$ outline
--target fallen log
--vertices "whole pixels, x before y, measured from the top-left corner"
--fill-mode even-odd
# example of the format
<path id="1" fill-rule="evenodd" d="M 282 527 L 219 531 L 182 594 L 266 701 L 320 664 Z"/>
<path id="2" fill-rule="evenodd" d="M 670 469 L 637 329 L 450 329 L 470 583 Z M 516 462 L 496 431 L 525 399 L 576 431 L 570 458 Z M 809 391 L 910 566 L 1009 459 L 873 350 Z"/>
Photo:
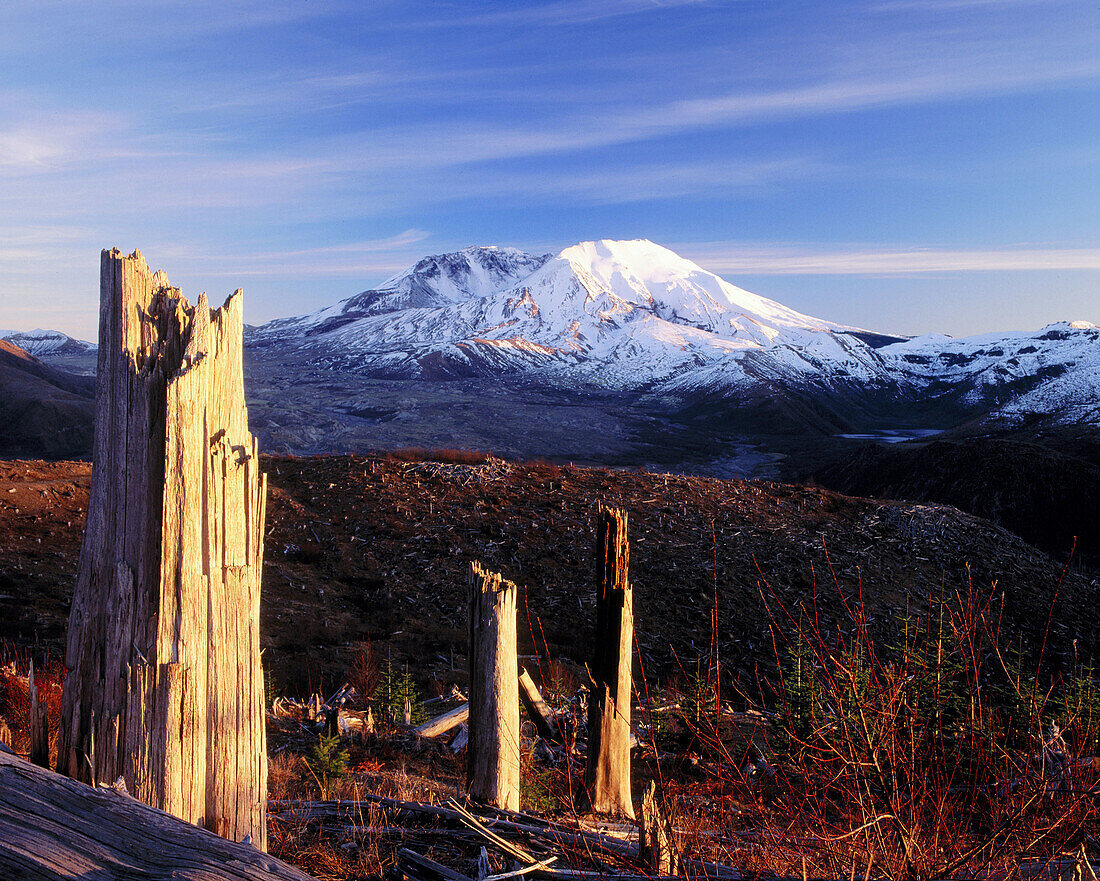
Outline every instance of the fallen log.
<path id="1" fill-rule="evenodd" d="M 435 737 L 445 733 L 466 722 L 469 716 L 469 704 L 467 703 L 440 715 L 422 724 L 413 730 L 415 734 L 426 737 Z"/>
<path id="2" fill-rule="evenodd" d="M 562 739 L 551 709 L 546 703 L 526 668 L 522 668 L 519 677 L 519 697 L 526 711 L 533 722 L 540 737 L 548 741 L 558 741 Z"/>
<path id="3" fill-rule="evenodd" d="M 283 800 L 270 802 L 269 809 L 272 814 L 293 817 L 304 820 L 353 818 L 362 815 L 361 803 L 371 802 L 377 804 L 397 822 L 402 813 L 429 816 L 455 824 L 465 825 L 470 814 L 491 831 L 516 833 L 545 844 L 554 844 L 563 849 L 587 851 L 601 851 L 610 856 L 635 862 L 639 856 L 638 842 L 621 840 L 598 832 L 576 829 L 538 817 L 504 809 L 477 806 L 478 813 L 465 809 L 461 812 L 452 808 L 406 801 L 364 793 L 358 801 L 300 802 Z M 681 877 L 700 877 L 712 879 L 739 879 L 743 876 L 735 867 L 691 858 L 682 858 L 680 864 Z M 538 869 L 533 874 L 552 874 L 556 870 Z"/>
<path id="4" fill-rule="evenodd" d="M 247 843 L 236 843 L 144 804 L 114 788 L 95 788 L 31 764 L 0 746 L 0 877 L 35 881 L 56 881 L 60 879 L 103 878 L 190 881 L 311 881 L 309 876 Z"/>
<path id="5" fill-rule="evenodd" d="M 426 871 L 431 875 L 447 881 L 474 881 L 468 877 L 456 872 L 429 858 L 407 848 L 403 848 L 398 851 L 399 863 L 411 863 L 414 868 L 422 872 Z M 418 878 L 423 876 L 418 872 L 410 873 L 406 869 L 405 874 L 409 877 Z"/>

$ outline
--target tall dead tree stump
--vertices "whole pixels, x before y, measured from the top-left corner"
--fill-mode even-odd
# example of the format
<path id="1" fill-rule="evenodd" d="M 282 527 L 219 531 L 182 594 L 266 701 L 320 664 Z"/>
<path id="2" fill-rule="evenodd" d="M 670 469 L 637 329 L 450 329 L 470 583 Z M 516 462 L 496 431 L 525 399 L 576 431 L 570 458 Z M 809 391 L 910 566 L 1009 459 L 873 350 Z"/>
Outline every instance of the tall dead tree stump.
<path id="1" fill-rule="evenodd" d="M 596 640 L 591 672 L 593 680 L 588 712 L 588 749 L 583 799 L 596 813 L 619 814 L 634 818 L 630 786 L 630 722 L 632 687 L 632 654 L 633 632 L 632 592 L 628 577 L 629 559 L 626 511 L 601 507 L 597 514 L 596 561 Z"/>
<path id="2" fill-rule="evenodd" d="M 92 487 L 68 634 L 58 761 L 59 770 L 83 781 L 124 779 L 130 792 L 141 801 L 239 842 L 246 834 L 261 849 L 266 846 L 266 752 L 258 622 L 266 482 L 260 473 L 256 440 L 249 434 L 242 373 L 242 296 L 239 290 L 214 312 L 203 293 L 192 307 L 162 272 L 152 273 L 139 251 L 125 258 L 116 250 L 102 252 L 100 322 Z"/>
<path id="3" fill-rule="evenodd" d="M 655 876 L 666 876 L 679 874 L 680 869 L 678 852 L 675 848 L 675 837 L 671 819 L 662 809 L 655 782 L 651 781 L 648 785 L 642 799 L 641 819 L 639 833 L 639 857 L 649 873 Z"/>
<path id="4" fill-rule="evenodd" d="M 50 753 L 49 738 L 48 709 L 45 703 L 39 701 L 34 672 L 33 661 L 29 667 L 28 681 L 29 703 L 29 739 L 30 743 L 29 758 L 32 763 L 45 768 L 50 768 Z"/>
<path id="5" fill-rule="evenodd" d="M 485 569 L 477 562 L 472 562 L 469 574 L 469 707 L 467 761 L 467 792 L 476 800 L 508 810 L 518 811 L 520 807 L 520 749 L 518 667 L 516 627 L 516 585 Z"/>

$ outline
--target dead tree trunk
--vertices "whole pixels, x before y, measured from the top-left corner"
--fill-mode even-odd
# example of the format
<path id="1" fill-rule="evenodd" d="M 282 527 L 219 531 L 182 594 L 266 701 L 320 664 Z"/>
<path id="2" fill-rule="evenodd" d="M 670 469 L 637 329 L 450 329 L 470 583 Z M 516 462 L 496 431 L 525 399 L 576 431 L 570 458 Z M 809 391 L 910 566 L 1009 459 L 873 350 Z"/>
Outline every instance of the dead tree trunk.
<path id="1" fill-rule="evenodd" d="M 32 662 L 29 667 L 28 681 L 29 699 L 29 736 L 30 746 L 29 757 L 31 762 L 44 768 L 50 768 L 50 758 L 48 712 L 47 705 L 39 701 Z"/>
<path id="2" fill-rule="evenodd" d="M 473 799 L 508 810 L 518 811 L 520 786 L 518 663 L 516 631 L 516 585 L 472 562 L 469 577 L 469 667 L 470 688 L 467 759 L 467 791 Z"/>
<path id="3" fill-rule="evenodd" d="M 591 670 L 593 679 L 588 715 L 588 741 L 584 799 L 594 812 L 634 816 L 630 788 L 630 722 L 633 627 L 632 593 L 628 578 L 629 546 L 627 539 L 627 514 L 621 510 L 600 507 L 597 516 L 596 566 L 597 590 L 596 642 Z"/>
<path id="4" fill-rule="evenodd" d="M 242 376 L 242 298 L 239 290 L 213 313 L 203 293 L 192 307 L 162 272 L 151 273 L 139 251 L 125 258 L 116 250 L 102 253 L 100 329 L 92 488 L 68 633 L 58 769 L 79 780 L 115 781 L 120 775 L 137 799 L 237 841 L 248 835 L 262 849 L 266 842 L 266 752 L 258 625 L 266 481 L 259 472 L 257 445 L 248 428 Z"/>

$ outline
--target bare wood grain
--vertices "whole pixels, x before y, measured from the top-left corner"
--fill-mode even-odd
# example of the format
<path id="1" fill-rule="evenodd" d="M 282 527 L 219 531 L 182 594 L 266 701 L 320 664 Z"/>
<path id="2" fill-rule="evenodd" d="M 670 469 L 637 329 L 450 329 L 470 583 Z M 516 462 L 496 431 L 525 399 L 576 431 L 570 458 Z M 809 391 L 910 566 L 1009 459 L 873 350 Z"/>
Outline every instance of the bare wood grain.
<path id="1" fill-rule="evenodd" d="M 592 668 L 593 686 L 589 704 L 588 730 L 589 737 L 583 800 L 597 813 L 619 814 L 634 818 L 630 787 L 630 723 L 632 688 L 633 605 L 628 573 L 629 567 L 628 521 L 626 511 L 600 507 L 597 513 L 596 564 L 596 639 Z"/>
<path id="2" fill-rule="evenodd" d="M 0 877 L 39 881 L 70 879 L 110 878 L 119 881 L 288 881 L 309 881 L 309 876 L 247 844 L 228 841 L 109 788 L 94 788 L 35 766 L 0 748 Z"/>
<path id="3" fill-rule="evenodd" d="M 520 748 L 517 645 L 516 636 L 516 585 L 472 562 L 469 573 L 469 649 L 470 689 L 467 758 L 467 788 L 471 798 L 505 809 L 518 810 L 520 790 Z"/>
<path id="4" fill-rule="evenodd" d="M 91 497 L 69 626 L 59 745 L 58 770 L 83 781 L 123 779 L 138 799 L 236 840 L 248 835 L 262 848 L 266 846 L 266 752 L 258 624 L 265 485 L 258 468 L 258 449 L 249 429 L 243 389 L 242 295 L 239 290 L 214 312 L 203 293 L 193 307 L 161 272 L 151 273 L 139 251 L 125 258 L 116 250 L 102 253 L 99 363 Z"/>

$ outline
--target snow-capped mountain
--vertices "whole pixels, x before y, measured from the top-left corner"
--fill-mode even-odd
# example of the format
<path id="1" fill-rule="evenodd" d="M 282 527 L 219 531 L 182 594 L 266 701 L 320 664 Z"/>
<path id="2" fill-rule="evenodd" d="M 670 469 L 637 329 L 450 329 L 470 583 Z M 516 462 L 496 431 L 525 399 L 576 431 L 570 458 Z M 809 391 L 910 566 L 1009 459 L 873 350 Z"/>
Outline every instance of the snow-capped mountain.
<path id="1" fill-rule="evenodd" d="M 889 409 L 912 416 L 924 411 L 930 420 L 971 418 L 987 413 L 1010 421 L 1032 411 L 1100 423 L 1100 331 L 1088 322 L 1053 325 L 1036 333 L 998 334 L 955 340 L 940 335 L 910 339 L 874 333 L 809 316 L 736 286 L 667 249 L 646 240 L 602 241 L 576 244 L 555 255 L 537 256 L 506 248 L 485 247 L 428 257 L 378 287 L 308 315 L 271 322 L 249 333 L 249 346 L 297 350 L 313 363 L 369 375 L 427 378 L 498 375 L 564 388 L 595 387 L 669 397 L 685 404 L 719 401 L 724 412 L 755 410 L 772 429 L 785 432 L 793 421 L 823 432 L 840 431 L 888 417 Z"/>
<path id="2" fill-rule="evenodd" d="M 934 333 L 893 344 L 880 350 L 884 357 L 891 358 L 898 374 L 908 374 L 911 382 L 921 384 L 933 382 L 964 389 L 962 401 L 976 409 L 990 410 L 990 418 L 1012 424 L 1036 414 L 1049 414 L 1059 424 L 1100 424 L 1100 328 L 1088 321 L 1054 323 L 1034 332 L 992 333 L 956 339 Z"/>
<path id="3" fill-rule="evenodd" d="M 512 248 L 474 247 L 450 254 L 425 257 L 408 269 L 386 281 L 376 289 L 368 290 L 325 309 L 301 317 L 276 320 L 264 326 L 264 335 L 285 337 L 297 334 L 317 335 L 326 333 L 361 318 L 409 309 L 426 309 L 458 304 L 513 285 L 539 268 L 553 255 L 533 256 Z"/>
<path id="4" fill-rule="evenodd" d="M 874 350 L 849 335 L 856 330 L 801 314 L 776 302 L 742 290 L 667 249 L 646 241 L 604 241 L 578 244 L 556 255 L 534 256 L 510 249 L 474 248 L 426 259 L 377 288 L 310 315 L 272 322 L 252 334 L 254 346 L 277 341 L 314 351 L 317 357 L 372 371 L 413 376 L 476 373 L 504 368 L 537 373 L 544 379 L 626 389 L 652 385 L 697 369 L 770 354 L 779 369 L 810 373 L 826 368 L 873 378 L 882 370 Z"/>
<path id="5" fill-rule="evenodd" d="M 73 338 L 59 331 L 39 329 L 28 331 L 0 331 L 0 337 L 38 358 L 67 355 L 84 355 L 97 351 L 97 345 Z"/>

